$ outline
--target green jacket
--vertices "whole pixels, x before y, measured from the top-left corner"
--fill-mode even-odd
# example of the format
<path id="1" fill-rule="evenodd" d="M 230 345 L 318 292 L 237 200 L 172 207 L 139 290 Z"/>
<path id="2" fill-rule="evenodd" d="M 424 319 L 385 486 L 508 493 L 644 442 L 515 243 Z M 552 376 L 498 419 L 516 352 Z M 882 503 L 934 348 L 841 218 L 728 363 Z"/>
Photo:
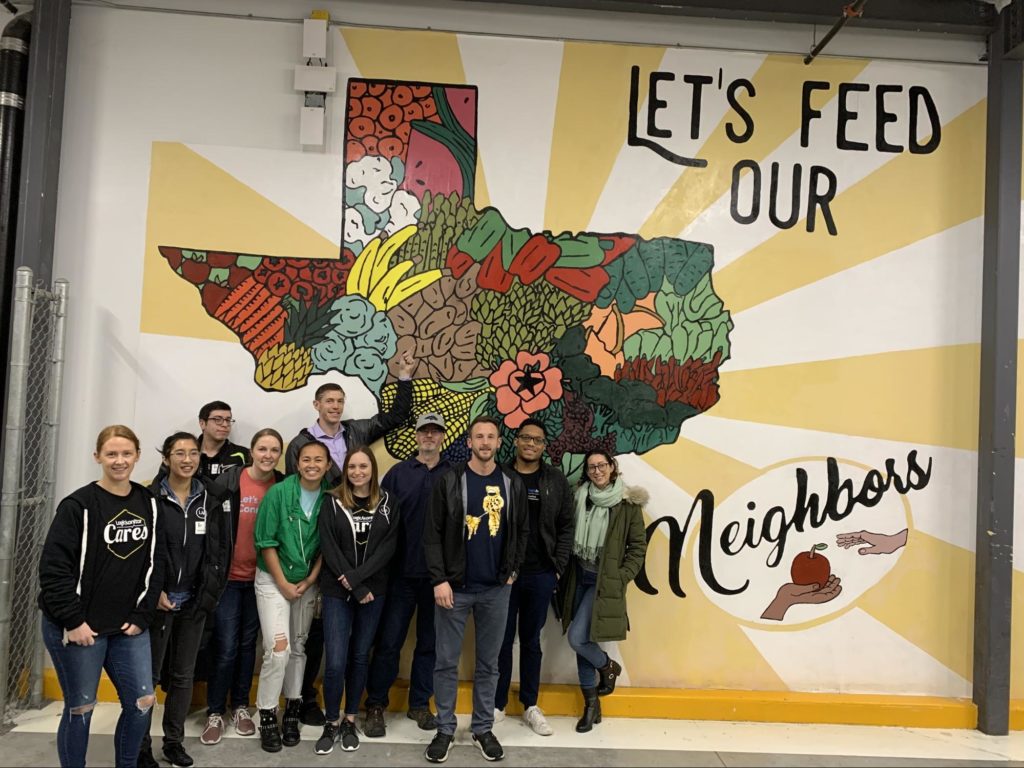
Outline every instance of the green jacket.
<path id="1" fill-rule="evenodd" d="M 626 588 L 636 576 L 644 562 L 647 547 L 646 530 L 642 509 L 649 497 L 644 489 L 627 487 L 622 501 L 610 510 L 608 526 L 603 550 L 599 558 L 596 592 L 590 628 L 590 640 L 597 642 L 625 640 L 629 626 L 626 603 Z M 567 631 L 575 613 L 574 606 L 577 577 L 576 558 L 574 554 L 558 586 L 563 633 Z"/>
<path id="2" fill-rule="evenodd" d="M 310 519 L 306 519 L 300 504 L 300 484 L 298 475 L 291 475 L 270 487 L 259 506 L 254 531 L 258 567 L 269 574 L 262 550 L 275 547 L 286 580 L 293 584 L 300 582 L 309 575 L 312 565 L 319 554 L 320 544 L 318 517 L 324 492 L 328 487 L 326 480 L 322 481 L 320 493 L 316 499 Z"/>

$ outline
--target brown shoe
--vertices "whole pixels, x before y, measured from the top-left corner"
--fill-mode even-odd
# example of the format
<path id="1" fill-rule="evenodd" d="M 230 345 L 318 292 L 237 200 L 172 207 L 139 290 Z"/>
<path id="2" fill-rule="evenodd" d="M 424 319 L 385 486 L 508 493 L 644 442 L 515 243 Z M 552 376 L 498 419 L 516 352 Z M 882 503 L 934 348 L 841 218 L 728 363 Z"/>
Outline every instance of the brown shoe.
<path id="1" fill-rule="evenodd" d="M 246 706 L 241 706 L 234 710 L 232 718 L 236 733 L 240 736 L 253 736 L 256 732 L 256 726 Z"/>
<path id="2" fill-rule="evenodd" d="M 223 736 L 224 724 L 221 714 L 210 714 L 208 718 L 206 726 L 200 737 L 200 742 L 204 745 L 214 745 L 220 742 Z"/>
<path id="3" fill-rule="evenodd" d="M 430 711 L 429 707 L 417 708 L 410 709 L 407 713 L 408 718 L 415 721 L 419 729 L 429 731 L 438 729 L 437 722 L 435 717 Z"/>

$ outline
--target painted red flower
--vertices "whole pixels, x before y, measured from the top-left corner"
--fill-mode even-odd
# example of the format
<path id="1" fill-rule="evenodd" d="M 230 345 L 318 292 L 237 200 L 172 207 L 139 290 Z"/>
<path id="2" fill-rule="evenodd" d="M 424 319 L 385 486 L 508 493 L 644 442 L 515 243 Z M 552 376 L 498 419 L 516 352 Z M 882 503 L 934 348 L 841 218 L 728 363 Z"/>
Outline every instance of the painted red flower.
<path id="1" fill-rule="evenodd" d="M 530 416 L 544 410 L 554 401 L 561 399 L 563 395 L 562 381 L 563 375 L 560 369 L 551 365 L 549 356 L 545 353 L 532 354 L 521 350 L 514 361 L 506 360 L 488 379 L 496 389 L 497 408 L 504 416 L 505 426 L 516 429 Z"/>

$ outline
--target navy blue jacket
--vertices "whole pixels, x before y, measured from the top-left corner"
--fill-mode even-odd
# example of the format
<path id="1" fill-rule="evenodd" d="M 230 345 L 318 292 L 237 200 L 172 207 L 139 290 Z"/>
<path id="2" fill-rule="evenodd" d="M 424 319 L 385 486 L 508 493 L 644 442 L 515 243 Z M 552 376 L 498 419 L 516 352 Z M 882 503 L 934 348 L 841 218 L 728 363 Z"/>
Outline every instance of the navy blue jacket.
<path id="1" fill-rule="evenodd" d="M 395 562 L 399 570 L 396 574 L 409 578 L 427 578 L 428 574 L 423 546 L 423 529 L 429 510 L 431 494 L 435 483 L 452 465 L 443 456 L 437 465 L 431 469 L 414 457 L 393 466 L 381 480 L 381 487 L 397 499 L 401 514 L 399 529 L 398 557 Z"/>

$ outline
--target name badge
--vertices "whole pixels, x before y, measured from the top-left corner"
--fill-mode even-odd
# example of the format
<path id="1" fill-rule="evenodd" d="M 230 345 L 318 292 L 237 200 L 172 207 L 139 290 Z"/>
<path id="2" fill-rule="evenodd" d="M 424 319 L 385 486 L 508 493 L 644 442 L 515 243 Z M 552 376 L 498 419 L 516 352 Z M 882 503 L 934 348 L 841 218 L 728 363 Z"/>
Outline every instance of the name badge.
<path id="1" fill-rule="evenodd" d="M 195 523 L 195 535 L 204 535 L 206 532 L 206 520 L 197 520 Z"/>

